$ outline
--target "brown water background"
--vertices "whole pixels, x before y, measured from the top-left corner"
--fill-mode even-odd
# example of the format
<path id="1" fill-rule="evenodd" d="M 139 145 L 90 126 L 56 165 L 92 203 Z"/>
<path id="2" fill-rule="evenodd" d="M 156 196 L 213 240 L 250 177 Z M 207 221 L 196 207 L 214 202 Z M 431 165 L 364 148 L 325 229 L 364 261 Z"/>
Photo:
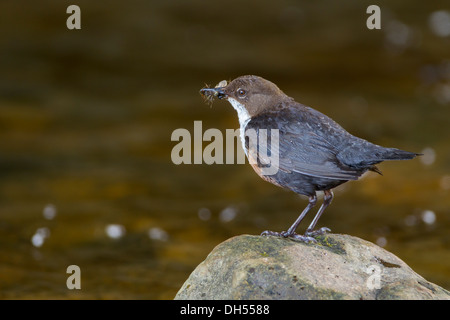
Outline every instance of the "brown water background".
<path id="1" fill-rule="evenodd" d="M 366 9 L 372 1 L 138 1 L 18 1 L 0 1 L 0 298 L 61 299 L 172 299 L 187 277 L 217 244 L 237 234 L 258 234 L 265 229 L 286 230 L 306 205 L 305 199 L 264 182 L 246 165 L 174 165 L 171 160 L 173 130 L 184 127 L 193 133 L 194 120 L 202 120 L 203 128 L 234 129 L 239 126 L 235 112 L 226 102 L 216 102 L 210 109 L 197 93 L 206 83 L 211 85 L 246 74 L 257 74 L 274 82 L 288 95 L 329 115 L 350 132 L 378 144 L 424 153 L 422 158 L 404 162 L 390 162 L 379 165 L 385 176 L 370 173 L 360 181 L 347 183 L 335 191 L 335 200 L 318 224 L 336 232 L 354 235 L 386 247 L 428 280 L 450 290 L 450 37 L 447 33 L 450 8 L 430 1 L 378 1 L 382 11 L 382 30 L 368 30 Z M 81 30 L 66 29 L 67 7 L 72 3 L 81 6 Z M 82 290 L 67 290 L 67 266 L 80 266 Z"/>

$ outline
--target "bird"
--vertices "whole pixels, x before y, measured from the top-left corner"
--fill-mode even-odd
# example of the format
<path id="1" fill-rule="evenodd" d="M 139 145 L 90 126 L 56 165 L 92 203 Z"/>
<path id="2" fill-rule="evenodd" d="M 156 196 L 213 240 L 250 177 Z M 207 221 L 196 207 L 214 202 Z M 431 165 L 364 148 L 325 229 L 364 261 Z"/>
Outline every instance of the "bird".
<path id="1" fill-rule="evenodd" d="M 228 82 L 223 80 L 214 88 L 204 87 L 199 92 L 210 103 L 216 98 L 228 101 L 237 112 L 240 126 L 240 134 L 242 146 L 253 169 L 261 178 L 278 186 L 308 197 L 308 204 L 295 221 L 286 231 L 279 232 L 267 230 L 260 234 L 264 236 L 274 236 L 306 242 L 316 242 L 316 237 L 332 231 L 326 227 L 315 230 L 318 221 L 333 199 L 332 189 L 346 182 L 359 179 L 367 170 L 382 174 L 375 164 L 388 160 L 408 160 L 422 154 L 377 145 L 351 134 L 331 118 L 312 108 L 297 102 L 280 90 L 276 84 L 259 76 L 245 75 Z M 303 234 L 298 234 L 296 230 L 305 216 L 317 204 L 317 192 L 323 192 L 323 201 L 312 221 Z M 277 132 L 277 139 L 268 143 L 250 143 L 247 133 L 252 130 L 258 134 L 265 130 Z M 278 160 L 275 164 L 275 173 L 265 174 L 264 169 L 270 161 L 268 155 L 277 154 Z"/>

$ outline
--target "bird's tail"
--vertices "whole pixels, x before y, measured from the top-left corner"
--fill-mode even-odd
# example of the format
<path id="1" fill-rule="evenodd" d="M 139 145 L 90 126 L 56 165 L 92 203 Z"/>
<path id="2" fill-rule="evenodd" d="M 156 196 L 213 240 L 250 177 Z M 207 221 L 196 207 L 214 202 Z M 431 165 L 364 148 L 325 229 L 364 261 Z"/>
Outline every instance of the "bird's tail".
<path id="1" fill-rule="evenodd" d="M 382 161 L 389 160 L 409 160 L 421 155 L 423 154 L 418 153 L 410 152 L 394 148 L 383 148 L 383 151 L 379 154 L 378 158 Z"/>
<path id="2" fill-rule="evenodd" d="M 366 169 L 380 173 L 378 169 L 374 166 L 381 162 L 389 160 L 408 160 L 420 155 L 419 153 L 410 152 L 395 148 L 388 148 L 377 145 L 361 139 L 355 141 L 338 154 L 338 160 L 343 163 L 351 167 Z"/>
<path id="3" fill-rule="evenodd" d="M 386 148 L 382 147 L 382 151 L 376 154 L 377 158 L 375 161 L 368 162 L 372 164 L 369 168 L 370 171 L 373 171 L 381 175 L 383 175 L 379 168 L 374 164 L 379 163 L 388 160 L 409 160 L 421 155 L 423 155 L 419 153 L 415 153 L 402 150 L 394 148 Z"/>

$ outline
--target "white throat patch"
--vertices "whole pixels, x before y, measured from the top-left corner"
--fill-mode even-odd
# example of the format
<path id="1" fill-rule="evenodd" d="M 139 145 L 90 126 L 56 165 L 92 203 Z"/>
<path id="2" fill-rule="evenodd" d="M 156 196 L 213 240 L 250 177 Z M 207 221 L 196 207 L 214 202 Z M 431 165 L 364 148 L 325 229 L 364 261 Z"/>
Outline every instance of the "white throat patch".
<path id="1" fill-rule="evenodd" d="M 247 155 L 247 151 L 245 147 L 245 128 L 248 123 L 251 119 L 249 114 L 244 105 L 232 98 L 228 98 L 228 100 L 235 110 L 237 111 L 240 125 L 240 135 L 242 146 Z"/>

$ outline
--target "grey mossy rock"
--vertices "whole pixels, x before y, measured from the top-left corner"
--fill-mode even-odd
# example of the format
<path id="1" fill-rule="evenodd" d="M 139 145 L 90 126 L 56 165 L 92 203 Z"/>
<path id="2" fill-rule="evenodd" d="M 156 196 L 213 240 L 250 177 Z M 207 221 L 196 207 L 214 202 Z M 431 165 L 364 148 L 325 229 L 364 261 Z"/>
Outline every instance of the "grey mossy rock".
<path id="1" fill-rule="evenodd" d="M 356 299 L 450 299 L 450 292 L 426 280 L 415 272 L 405 263 L 393 254 L 367 241 L 348 235 L 330 234 L 315 238 L 319 241 L 309 244 L 281 238 L 245 235 L 234 237 L 218 245 L 192 273 L 177 294 L 175 299 Z"/>

